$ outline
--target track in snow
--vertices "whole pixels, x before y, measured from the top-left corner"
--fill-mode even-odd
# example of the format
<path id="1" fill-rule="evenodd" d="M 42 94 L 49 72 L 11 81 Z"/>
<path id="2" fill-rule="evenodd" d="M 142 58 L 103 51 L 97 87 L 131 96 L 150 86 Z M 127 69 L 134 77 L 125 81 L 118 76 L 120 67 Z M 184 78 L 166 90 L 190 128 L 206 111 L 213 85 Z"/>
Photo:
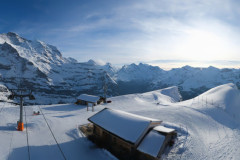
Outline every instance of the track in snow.
<path id="1" fill-rule="evenodd" d="M 44 118 L 45 121 L 53 137 L 61 153 L 64 159 L 66 160 L 66 157 L 63 152 L 54 134 L 48 122 L 47 121 L 47 120 L 40 106 L 38 106 L 39 109 Z"/>
<path id="2" fill-rule="evenodd" d="M 14 147 L 14 140 L 17 136 L 18 134 L 16 130 L 16 126 L 15 121 L 16 123 L 16 117 L 18 117 L 18 108 L 16 107 L 6 107 L 6 104 L 9 104 L 5 102 L 6 103 L 2 103 L 2 106 L 0 110 L 1 118 L 1 124 L 0 126 L 2 127 L 1 132 L 1 141 L 3 145 L 3 146 L 1 149 L 5 151 L 6 154 L 1 158 L 3 158 L 4 157 L 9 160 L 13 159 L 12 158 L 12 152 L 15 148 Z M 14 116 L 8 117 L 9 116 L 9 112 L 12 112 Z"/>
<path id="3" fill-rule="evenodd" d="M 3 103 L 5 104 L 1 107 L 0 112 L 1 113 L 4 108 L 6 103 Z"/>
<path id="4" fill-rule="evenodd" d="M 27 144 L 28 150 L 28 159 L 30 160 L 31 159 L 30 156 L 30 150 L 29 142 L 28 129 L 28 125 L 27 120 L 26 116 L 27 118 L 26 111 L 25 107 L 24 106 L 25 117 L 26 131 Z"/>
<path id="5" fill-rule="evenodd" d="M 19 119 L 19 106 L 12 106 L 5 103 L 1 103 L 0 108 L 0 140 L 1 144 L 0 149 L 1 153 L 0 155 L 0 159 L 10 160 L 21 159 L 27 160 L 36 159 L 60 159 L 67 160 L 52 130 L 50 125 L 40 107 L 39 108 L 41 112 L 42 116 L 32 116 L 32 107 L 30 108 L 24 106 L 23 116 L 24 122 L 25 130 L 21 132 L 16 130 L 16 124 Z M 38 126 L 40 128 L 34 128 Z"/>

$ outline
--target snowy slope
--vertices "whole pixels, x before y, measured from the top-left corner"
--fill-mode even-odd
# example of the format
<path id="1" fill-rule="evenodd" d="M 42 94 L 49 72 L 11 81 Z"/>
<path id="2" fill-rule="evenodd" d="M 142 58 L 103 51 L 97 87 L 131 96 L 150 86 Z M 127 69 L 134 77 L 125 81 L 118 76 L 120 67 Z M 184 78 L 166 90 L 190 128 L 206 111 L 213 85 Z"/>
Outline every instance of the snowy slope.
<path id="1" fill-rule="evenodd" d="M 204 104 L 205 103 L 209 104 L 211 105 L 207 107 L 207 110 L 215 109 L 218 108 L 224 111 L 230 115 L 231 116 L 239 120 L 240 122 L 240 93 L 235 84 L 229 83 L 230 84 L 221 85 L 212 89 L 211 89 L 204 93 L 194 98 L 196 104 L 196 101 L 201 101 L 201 97 Z"/>
<path id="2" fill-rule="evenodd" d="M 143 96 L 145 98 L 139 98 L 139 95 L 129 95 L 133 98 L 127 98 L 128 96 L 123 96 L 112 98 L 113 103 L 111 107 L 118 108 L 129 111 L 129 112 L 162 120 L 166 126 L 175 128 L 178 133 L 178 137 L 177 142 L 172 150 L 166 155 L 165 159 L 237 159 L 240 155 L 240 120 L 219 107 L 219 103 L 224 101 L 225 104 L 220 103 L 220 104 L 226 108 L 228 104 L 238 99 L 239 90 L 232 84 L 225 84 L 227 85 L 220 86 L 221 90 L 218 90 L 219 87 L 212 89 L 216 91 L 212 95 L 213 106 L 209 99 L 206 103 L 206 96 L 208 99 L 208 91 L 207 93 L 193 99 L 186 101 L 175 103 L 164 102 L 163 97 L 154 100 L 154 98 L 150 99 Z M 239 105 L 232 106 L 230 105 L 233 110 L 239 110 Z M 230 94 L 232 98 L 228 97 Z"/>
<path id="3" fill-rule="evenodd" d="M 87 111 L 84 106 L 78 106 L 70 104 L 61 105 L 37 106 L 29 106 L 25 107 L 28 130 L 23 132 L 15 131 L 16 124 L 19 114 L 19 107 L 5 103 L 0 103 L 0 121 L 1 125 L 0 130 L 0 159 L 21 160 L 28 159 L 28 155 L 33 159 L 50 159 L 54 160 L 63 159 L 63 155 L 68 159 L 75 160 L 79 159 L 96 160 L 102 159 L 107 160 L 115 159 L 111 154 L 104 150 L 97 147 L 80 134 L 77 129 L 77 125 L 88 123 L 87 118 L 106 107 L 125 111 L 142 116 L 163 120 L 163 125 L 177 130 L 178 135 L 175 143 L 172 149 L 166 152 L 163 159 L 176 159 L 197 160 L 214 159 L 218 160 L 233 159 L 239 159 L 240 155 L 240 120 L 229 112 L 225 111 L 239 111 L 238 105 L 233 105 L 230 103 L 238 98 L 239 92 L 233 84 L 226 84 L 213 89 L 191 100 L 179 102 L 173 102 L 171 98 L 176 96 L 168 93 L 168 97 L 161 92 L 170 93 L 171 88 L 140 94 L 135 94 L 115 97 L 111 98 L 112 103 L 101 105 L 95 107 L 95 112 Z M 33 116 L 32 111 L 42 110 L 41 114 L 37 116 Z M 28 135 L 29 149 L 27 146 L 27 134 Z M 212 104 L 209 99 L 213 100 Z"/>

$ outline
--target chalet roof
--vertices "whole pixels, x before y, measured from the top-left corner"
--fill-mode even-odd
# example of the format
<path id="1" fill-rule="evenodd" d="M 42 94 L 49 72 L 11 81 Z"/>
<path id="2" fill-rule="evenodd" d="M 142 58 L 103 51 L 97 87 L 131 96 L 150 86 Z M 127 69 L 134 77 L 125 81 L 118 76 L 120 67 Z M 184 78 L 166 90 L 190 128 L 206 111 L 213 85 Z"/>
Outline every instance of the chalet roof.
<path id="1" fill-rule="evenodd" d="M 85 94 L 81 94 L 77 99 L 79 100 L 83 100 L 89 102 L 96 103 L 100 98 L 100 97 L 92 95 Z"/>
<path id="2" fill-rule="evenodd" d="M 149 127 L 152 121 L 153 122 L 158 122 L 160 125 L 161 121 L 160 120 L 148 118 L 144 117 L 118 110 L 108 109 L 110 108 L 106 108 L 89 118 L 88 120 L 106 130 L 121 138 L 134 144 L 139 140 L 139 138 L 143 136 L 143 135 Z"/>
<path id="3" fill-rule="evenodd" d="M 150 155 L 154 157 L 157 157 L 160 151 L 165 139 L 165 136 L 154 130 L 153 130 L 151 131 L 150 131 L 140 144 L 137 149 L 138 150 L 145 153 Z"/>
<path id="4" fill-rule="evenodd" d="M 153 130 L 155 130 L 159 132 L 166 133 L 171 133 L 175 131 L 175 129 L 167 128 L 163 126 L 159 126 L 161 125 L 154 127 Z"/>

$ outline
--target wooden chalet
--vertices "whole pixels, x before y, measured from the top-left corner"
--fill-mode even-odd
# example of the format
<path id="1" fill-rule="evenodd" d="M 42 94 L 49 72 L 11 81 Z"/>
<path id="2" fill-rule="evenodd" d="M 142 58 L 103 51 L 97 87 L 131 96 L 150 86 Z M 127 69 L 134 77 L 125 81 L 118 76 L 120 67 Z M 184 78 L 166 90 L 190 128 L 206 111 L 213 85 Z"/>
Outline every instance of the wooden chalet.
<path id="1" fill-rule="evenodd" d="M 95 106 L 96 105 L 101 103 L 101 98 L 98 96 L 90 95 L 86 94 L 82 94 L 78 97 L 77 98 L 76 104 L 83 105 L 88 105 L 89 103 Z"/>
<path id="2" fill-rule="evenodd" d="M 153 148 L 158 151 L 158 155 L 153 155 L 144 150 L 146 146 L 142 144 L 147 144 L 149 135 L 151 138 L 151 132 L 153 131 L 159 133 L 161 132 L 157 130 L 162 121 L 155 119 L 148 118 L 129 113 L 117 110 L 106 108 L 99 112 L 88 119 L 91 123 L 87 125 L 92 127 L 91 131 L 83 128 L 80 130 L 90 133 L 86 136 L 98 145 L 107 149 L 113 154 L 120 159 L 128 160 L 129 159 L 138 159 L 137 156 L 141 159 L 146 159 L 158 158 L 162 153 L 168 143 L 167 137 L 168 133 L 165 135 L 161 134 L 163 137 L 157 137 L 157 140 L 160 141 L 159 138 L 163 141 L 160 146 L 162 148 Z"/>

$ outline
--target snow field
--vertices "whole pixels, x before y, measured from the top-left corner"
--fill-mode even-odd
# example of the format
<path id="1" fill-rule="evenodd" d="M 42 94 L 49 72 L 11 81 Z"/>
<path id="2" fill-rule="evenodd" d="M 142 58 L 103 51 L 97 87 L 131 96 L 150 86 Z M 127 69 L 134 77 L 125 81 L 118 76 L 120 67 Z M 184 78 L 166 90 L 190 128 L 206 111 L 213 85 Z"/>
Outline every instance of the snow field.
<path id="1" fill-rule="evenodd" d="M 31 159 L 64 159 L 59 148 L 59 146 L 67 159 L 99 160 L 103 159 L 105 160 L 116 159 L 110 153 L 103 149 L 99 148 L 80 134 L 77 128 L 79 125 L 88 123 L 87 119 L 94 114 L 106 107 L 125 111 L 147 117 L 162 120 L 164 126 L 176 129 L 178 135 L 175 143 L 173 147 L 167 150 L 163 158 L 167 160 L 176 159 L 184 159 L 201 160 L 210 159 L 223 160 L 228 159 L 237 160 L 240 156 L 240 122 L 238 118 L 232 114 L 231 110 L 238 111 L 237 101 L 239 92 L 233 84 L 226 84 L 213 89 L 191 100 L 180 102 L 172 101 L 171 94 L 167 95 L 163 95 L 163 93 L 172 93 L 168 89 L 155 91 L 142 94 L 136 94 L 120 96 L 111 98 L 112 103 L 101 105 L 95 107 L 95 112 L 86 111 L 86 107 L 72 104 L 40 106 L 25 106 L 28 129 L 29 147 Z M 19 117 L 19 107 L 8 103 L 0 103 L 0 159 L 20 159 L 24 160 L 28 159 L 28 151 L 26 130 L 20 132 L 15 130 L 16 124 Z M 46 119 L 46 122 L 42 114 L 35 116 L 32 115 L 33 111 L 38 111 L 40 107 Z M 52 134 L 51 129 L 56 139 L 56 142 Z M 204 101 L 204 96 L 209 102 Z M 212 99 L 212 104 L 209 99 Z"/>

